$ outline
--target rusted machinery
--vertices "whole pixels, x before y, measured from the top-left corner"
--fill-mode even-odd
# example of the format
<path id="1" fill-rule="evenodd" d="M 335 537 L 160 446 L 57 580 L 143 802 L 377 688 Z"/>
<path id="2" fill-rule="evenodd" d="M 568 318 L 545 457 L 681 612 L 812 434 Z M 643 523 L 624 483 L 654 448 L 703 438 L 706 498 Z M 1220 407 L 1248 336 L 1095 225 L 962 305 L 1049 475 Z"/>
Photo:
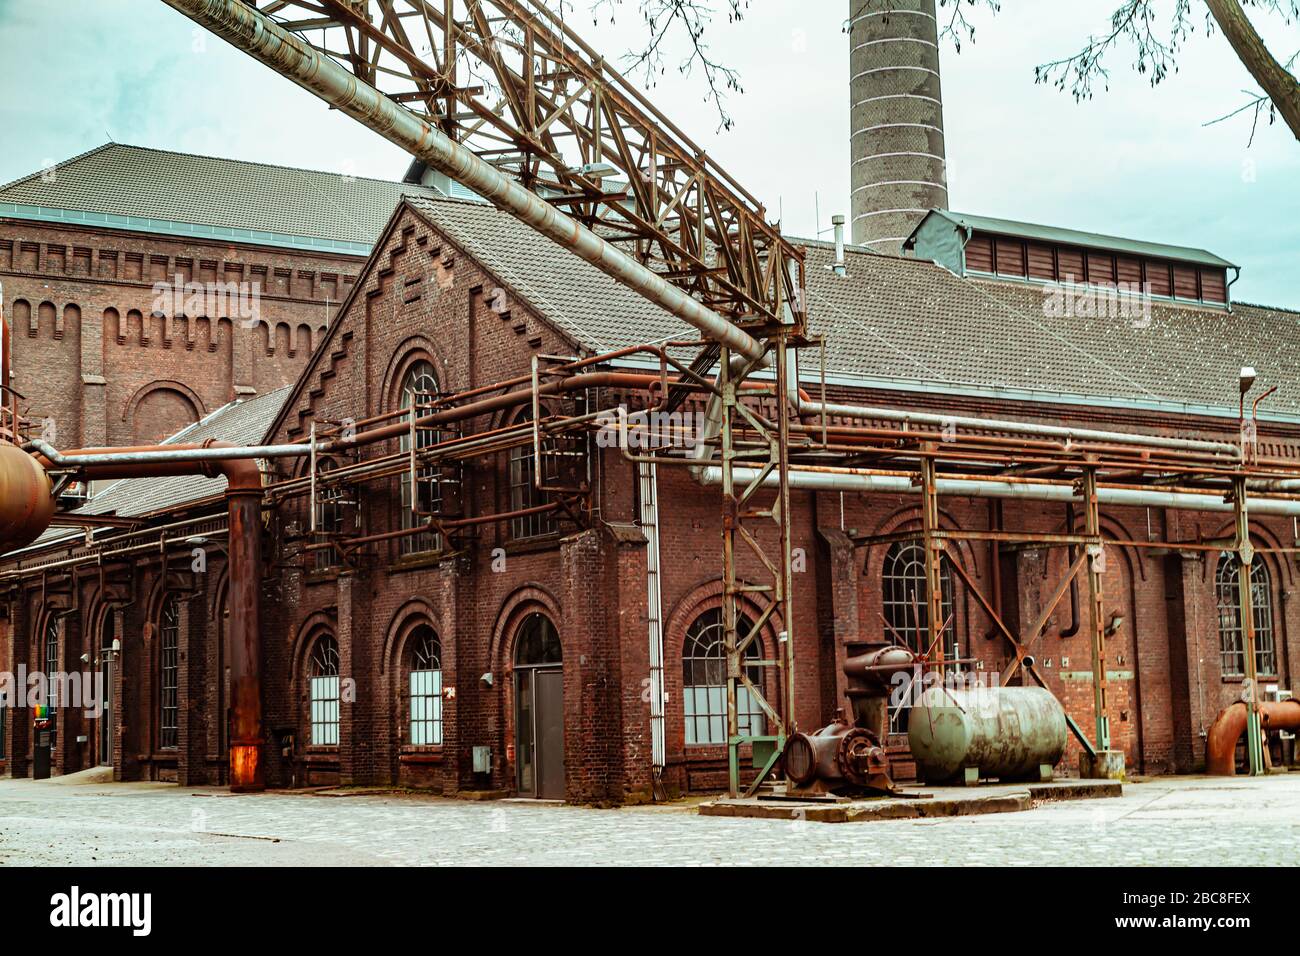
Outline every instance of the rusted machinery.
<path id="1" fill-rule="evenodd" d="M 1041 687 L 997 686 L 956 689 L 937 685 L 926 687 L 913 706 L 909 719 L 909 746 L 916 761 L 919 775 L 929 784 L 963 781 L 970 783 L 989 778 L 1003 780 L 1038 779 L 1059 761 L 1066 745 L 1067 727 L 1065 712 L 1053 693 Z"/>
<path id="2" fill-rule="evenodd" d="M 1211 727 L 1207 739 L 1207 763 L 1206 772 L 1211 775 L 1236 775 L 1236 748 L 1247 725 L 1247 705 L 1243 702 L 1237 702 L 1222 710 Z M 1258 704 L 1262 729 L 1265 734 L 1271 731 L 1289 731 L 1293 733 L 1300 729 L 1300 700 L 1263 701 Z"/>
<path id="3" fill-rule="evenodd" d="M 24 547 L 38 538 L 49 526 L 55 511 L 52 483 L 44 468 L 31 456 L 16 445 L 0 442 L 0 552 Z"/>
<path id="4" fill-rule="evenodd" d="M 849 658 L 842 668 L 849 681 L 847 692 L 852 708 L 853 720 L 848 722 L 842 711 L 837 711 L 831 723 L 812 734 L 794 733 L 787 741 L 783 757 L 785 771 L 790 785 L 786 793 L 791 796 L 845 795 L 867 791 L 895 792 L 896 788 L 889 774 L 888 761 L 883 745 L 888 725 L 888 700 L 892 689 L 899 684 L 895 677 L 917 668 L 917 656 L 908 649 L 890 645 Z"/>

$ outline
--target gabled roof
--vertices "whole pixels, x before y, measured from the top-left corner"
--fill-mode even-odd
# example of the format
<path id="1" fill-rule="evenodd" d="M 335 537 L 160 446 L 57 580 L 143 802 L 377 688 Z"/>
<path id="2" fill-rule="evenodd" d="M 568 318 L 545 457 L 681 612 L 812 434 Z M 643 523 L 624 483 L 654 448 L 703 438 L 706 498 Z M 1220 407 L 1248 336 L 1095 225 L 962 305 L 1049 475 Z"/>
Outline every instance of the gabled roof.
<path id="1" fill-rule="evenodd" d="M 1062 228 L 935 209 L 930 211 L 903 244 L 904 249 L 911 248 L 923 222 L 931 217 L 941 217 L 964 229 L 1034 240 L 1052 244 L 1068 245 L 1126 253 L 1136 256 L 1166 259 L 1220 268 L 1236 268 L 1235 264 L 1202 249 L 1147 242 Z"/>
<path id="2" fill-rule="evenodd" d="M 424 186 L 289 167 L 225 159 L 110 143 L 67 160 L 48 171 L 40 171 L 0 187 L 0 215 L 79 222 L 86 224 L 289 246 L 313 245 L 364 256 L 402 194 L 437 194 Z"/>
<path id="3" fill-rule="evenodd" d="M 1231 311 L 1150 300 L 1148 313 L 1050 317 L 1048 303 L 1060 288 L 1051 284 L 961 278 L 930 262 L 848 246 L 846 276 L 833 274 L 833 244 L 792 238 L 807 250 L 807 296 L 812 332 L 827 334 L 827 372 L 841 384 L 909 391 L 985 395 L 1025 401 L 1089 403 L 1189 414 L 1236 414 L 1238 373 L 1243 364 L 1256 366 L 1264 383 L 1289 381 L 1300 352 L 1300 312 L 1237 303 Z M 689 326 L 505 212 L 484 204 L 408 196 L 404 204 L 479 262 L 577 347 L 600 353 L 694 335 Z M 1265 405 L 1265 413 L 1300 417 L 1300 392 L 1283 388 Z M 816 378 L 816 359 L 803 362 L 803 375 Z M 320 348 L 328 349 L 334 325 Z M 351 294 L 364 287 L 364 273 Z"/>
<path id="4" fill-rule="evenodd" d="M 125 479 L 116 481 L 101 490 L 90 501 L 70 513 L 75 514 L 133 517 L 155 514 L 191 502 L 222 494 L 226 486 L 226 479 L 192 475 L 184 476 Z M 242 445 L 258 444 L 270 421 L 280 409 L 289 393 L 290 385 L 257 396 L 229 403 L 215 410 L 201 420 L 169 437 L 162 444 L 196 444 L 211 439 Z M 25 550 L 12 553 L 17 554 L 43 547 L 66 538 L 81 537 L 82 531 L 57 526 L 49 530 Z"/>

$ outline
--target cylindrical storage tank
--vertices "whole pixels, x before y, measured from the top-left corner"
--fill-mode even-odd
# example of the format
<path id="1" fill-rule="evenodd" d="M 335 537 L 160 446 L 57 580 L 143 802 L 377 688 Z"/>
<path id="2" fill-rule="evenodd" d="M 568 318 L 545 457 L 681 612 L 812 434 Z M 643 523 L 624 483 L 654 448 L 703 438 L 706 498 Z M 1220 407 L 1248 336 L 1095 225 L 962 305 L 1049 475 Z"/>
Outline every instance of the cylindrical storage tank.
<path id="1" fill-rule="evenodd" d="M 925 689 L 909 714 L 909 745 L 920 775 L 927 783 L 941 783 L 962 777 L 965 767 L 978 767 L 981 778 L 1022 779 L 1035 776 L 1040 765 L 1055 766 L 1064 752 L 1068 730 L 1063 707 L 1051 692 L 1039 687 L 981 687 L 957 690 L 934 685 Z"/>
<path id="2" fill-rule="evenodd" d="M 51 482 L 43 467 L 31 456 L 15 445 L 0 442 L 0 555 L 31 543 L 48 528 L 55 510 Z"/>
<path id="3" fill-rule="evenodd" d="M 884 252 L 896 252 L 929 209 L 948 207 L 937 21 L 935 0 L 890 0 L 884 3 L 849 0 L 852 222 L 852 242 Z"/>

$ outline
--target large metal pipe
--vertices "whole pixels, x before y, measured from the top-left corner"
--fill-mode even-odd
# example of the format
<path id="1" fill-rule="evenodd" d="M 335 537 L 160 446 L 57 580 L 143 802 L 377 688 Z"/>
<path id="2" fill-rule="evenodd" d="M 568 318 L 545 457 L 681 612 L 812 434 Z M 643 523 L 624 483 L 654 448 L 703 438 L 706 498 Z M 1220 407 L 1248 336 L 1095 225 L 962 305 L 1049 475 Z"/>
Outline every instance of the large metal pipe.
<path id="1" fill-rule="evenodd" d="M 1237 702 L 1222 710 L 1211 727 L 1207 737 L 1207 775 L 1236 775 L 1236 747 L 1246 727 L 1248 714 L 1245 702 Z M 1300 700 L 1264 701 L 1259 703 L 1261 725 L 1264 730 L 1300 731 Z"/>
<path id="2" fill-rule="evenodd" d="M 221 38 L 327 102 L 491 202 L 699 330 L 703 335 L 751 358 L 759 358 L 765 349 L 753 337 L 516 182 L 426 121 L 401 106 L 252 7 L 237 0 L 164 0 L 167 4 Z"/>
<path id="3" fill-rule="evenodd" d="M 261 578 L 261 524 L 262 474 L 256 462 L 240 456 L 244 450 L 213 440 L 199 445 L 161 445 L 169 453 L 196 455 L 188 460 L 158 459 L 122 463 L 121 456 L 157 454 L 159 446 L 78 449 L 53 456 L 64 461 L 87 461 L 78 468 L 86 480 L 177 476 L 198 474 L 212 478 L 225 476 L 229 534 L 229 617 L 227 641 L 231 685 L 230 764 L 230 787 L 236 791 L 257 791 L 265 789 L 261 750 L 264 741 L 260 676 L 261 646 L 259 591 Z M 48 456 L 28 461 L 50 468 L 56 462 Z"/>
<path id="4" fill-rule="evenodd" d="M 920 489 L 910 476 L 871 474 L 847 468 L 806 471 L 793 466 L 790 475 L 791 487 L 805 490 L 905 494 L 919 493 Z M 936 486 L 940 496 L 1012 499 L 1035 501 L 1064 502 L 1078 500 L 1072 486 L 991 479 L 949 479 L 938 479 Z M 1157 507 L 1192 511 L 1233 512 L 1233 505 L 1214 493 L 1162 492 L 1123 488 L 1099 488 L 1098 499 L 1101 504 L 1124 507 Z M 1252 514 L 1300 517 L 1300 501 L 1250 498 L 1247 506 Z M 692 467 L 704 485 L 721 484 L 721 470 L 719 466 Z M 735 481 L 748 482 L 758 477 L 758 468 L 735 468 Z M 768 487 L 776 486 L 776 475 L 769 474 L 763 484 Z"/>

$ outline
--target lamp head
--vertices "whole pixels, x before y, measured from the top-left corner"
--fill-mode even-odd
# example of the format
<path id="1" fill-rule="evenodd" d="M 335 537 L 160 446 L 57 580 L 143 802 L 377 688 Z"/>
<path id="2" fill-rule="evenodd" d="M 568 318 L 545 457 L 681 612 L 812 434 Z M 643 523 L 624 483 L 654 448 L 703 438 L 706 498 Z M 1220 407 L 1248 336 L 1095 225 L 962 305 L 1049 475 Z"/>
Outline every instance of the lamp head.
<path id="1" fill-rule="evenodd" d="M 1257 371 L 1252 367 L 1246 366 L 1241 368 L 1239 380 L 1240 392 L 1243 396 L 1248 392 L 1253 385 L 1257 377 Z"/>

